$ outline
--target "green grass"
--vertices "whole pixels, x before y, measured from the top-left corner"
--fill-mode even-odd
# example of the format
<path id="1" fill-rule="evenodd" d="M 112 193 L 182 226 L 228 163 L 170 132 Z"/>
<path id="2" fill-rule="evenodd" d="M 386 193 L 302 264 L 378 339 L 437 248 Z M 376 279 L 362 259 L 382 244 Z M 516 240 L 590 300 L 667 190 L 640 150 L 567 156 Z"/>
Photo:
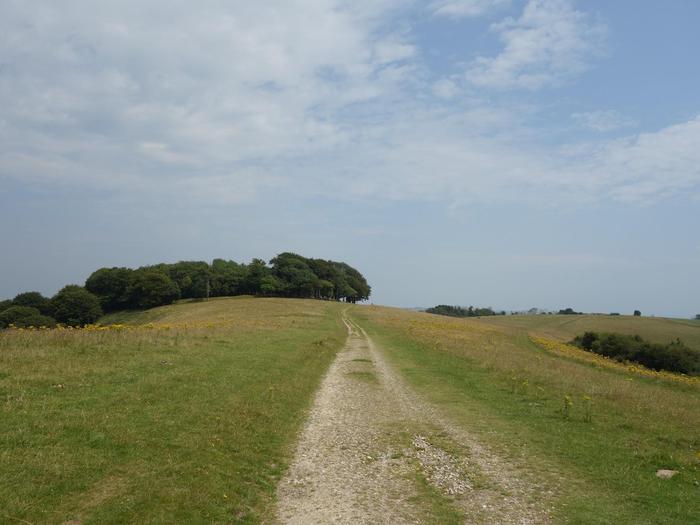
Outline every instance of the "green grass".
<path id="1" fill-rule="evenodd" d="M 134 329 L 0 332 L 0 523 L 254 523 L 269 519 L 277 483 L 286 469 L 313 395 L 323 374 L 347 336 L 339 315 L 345 305 L 319 301 L 239 298 L 183 303 L 147 311 L 112 314 L 101 321 L 106 324 L 129 324 Z M 700 388 L 603 369 L 542 351 L 528 340 L 528 331 L 566 340 L 585 330 L 633 332 L 662 343 L 679 336 L 690 346 L 700 348 L 700 323 L 667 319 L 593 316 L 537 316 L 461 320 L 375 307 L 356 307 L 351 310 L 420 393 L 515 464 L 557 487 L 556 520 L 571 523 L 686 524 L 699 517 Z M 462 518 L 449 502 L 416 473 L 421 503 L 443 522 L 458 522 Z M 654 474 L 661 467 L 681 471 L 673 480 L 659 480 Z M 562 414 L 564 396 L 574 399 L 569 418 Z M 360 369 L 354 373 L 362 381 L 375 382 L 377 377 Z M 583 396 L 591 397 L 590 422 Z"/>
<path id="2" fill-rule="evenodd" d="M 631 376 L 545 353 L 529 342 L 524 327 L 472 320 L 460 320 L 390 309 L 368 307 L 351 310 L 398 368 L 420 393 L 442 408 L 454 421 L 480 436 L 484 442 L 524 470 L 556 485 L 555 517 L 558 522 L 589 524 L 625 523 L 634 524 L 687 524 L 700 517 L 700 462 L 697 454 L 700 449 L 700 388 Z M 680 473 L 671 480 L 659 480 L 654 473 L 661 468 L 677 469 Z M 662 334 L 656 319 L 635 320 L 637 330 L 647 321 L 655 325 L 645 331 Z M 569 395 L 574 402 L 568 418 L 563 415 L 564 396 Z M 591 421 L 587 421 L 587 403 L 583 396 L 591 397 Z"/>
<path id="3" fill-rule="evenodd" d="M 257 522 L 269 515 L 277 481 L 289 462 L 296 437 L 321 377 L 345 339 L 345 328 L 339 320 L 340 305 L 326 302 L 247 298 L 178 305 L 145 312 L 112 317 L 111 322 L 163 322 L 161 329 L 140 328 L 127 331 L 2 332 L 0 339 L 0 523 L 8 523 L 180 523 L 206 523 Z"/>
<path id="4" fill-rule="evenodd" d="M 700 321 L 666 318 L 623 316 L 589 315 L 530 315 L 526 316 L 506 316 L 484 317 L 480 319 L 481 322 L 496 326 L 508 328 L 517 328 L 525 331 L 537 333 L 564 341 L 569 341 L 576 336 L 588 331 L 620 333 L 630 335 L 639 335 L 653 342 L 666 343 L 679 338 L 690 347 L 700 350 Z"/>

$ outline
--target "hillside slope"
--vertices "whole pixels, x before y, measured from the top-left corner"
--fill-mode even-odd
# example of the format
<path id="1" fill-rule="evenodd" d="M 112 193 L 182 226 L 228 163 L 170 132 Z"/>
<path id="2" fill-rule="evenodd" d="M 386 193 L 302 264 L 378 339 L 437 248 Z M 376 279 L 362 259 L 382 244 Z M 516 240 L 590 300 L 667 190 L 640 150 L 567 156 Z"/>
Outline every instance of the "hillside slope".
<path id="1" fill-rule="evenodd" d="M 449 416 L 454 423 L 477 435 L 497 453 L 555 487 L 553 516 L 556 522 L 591 524 L 624 523 L 670 523 L 679 525 L 697 521 L 700 511 L 697 489 L 700 480 L 700 386 L 606 368 L 553 353 L 532 343 L 527 334 L 532 319 L 487 318 L 465 320 L 389 308 L 367 307 L 350 312 L 384 350 L 390 362 L 425 399 Z M 642 319 L 621 319 L 615 327 L 625 325 L 649 337 L 652 333 L 663 340 L 679 335 L 672 329 L 678 326 L 688 333 L 696 328 L 668 320 Z M 577 320 L 544 317 L 537 331 L 550 330 L 564 340 L 572 337 L 565 330 Z M 600 318 L 579 320 L 573 331 L 603 326 L 582 323 L 599 322 Z M 655 475 L 660 468 L 678 471 L 671 480 L 662 480 Z M 618 320 L 601 319 L 606 326 Z"/>
<path id="2" fill-rule="evenodd" d="M 558 340 L 569 341 L 575 337 L 587 331 L 606 332 L 613 332 L 631 335 L 639 335 L 648 340 L 659 343 L 667 343 L 678 338 L 691 347 L 700 350 L 700 321 L 665 318 L 624 316 L 588 315 L 529 315 L 527 316 L 505 316 L 483 317 L 479 320 L 490 325 L 519 329 L 548 336 Z"/>
<path id="3" fill-rule="evenodd" d="M 121 316 L 132 323 L 126 327 L 102 330 L 0 331 L 0 523 L 258 523 L 269 511 L 278 479 L 293 451 L 293 445 L 319 381 L 346 337 L 338 303 L 318 301 L 243 298 L 175 305 Z"/>
<path id="4" fill-rule="evenodd" d="M 114 314 L 103 320 L 121 325 L 80 330 L 0 331 L 0 403 L 0 522 L 57 523 L 306 523 L 310 517 L 339 522 L 655 524 L 686 524 L 700 515 L 697 487 L 700 481 L 700 389 L 697 384 L 602 367 L 534 345 L 530 331 L 567 341 L 577 331 L 607 326 L 626 327 L 649 338 L 692 338 L 695 324 L 645 318 L 557 317 L 456 319 L 391 308 L 320 301 L 243 297 L 177 304 L 147 311 Z M 671 480 L 656 477 L 659 468 L 677 471 Z"/>

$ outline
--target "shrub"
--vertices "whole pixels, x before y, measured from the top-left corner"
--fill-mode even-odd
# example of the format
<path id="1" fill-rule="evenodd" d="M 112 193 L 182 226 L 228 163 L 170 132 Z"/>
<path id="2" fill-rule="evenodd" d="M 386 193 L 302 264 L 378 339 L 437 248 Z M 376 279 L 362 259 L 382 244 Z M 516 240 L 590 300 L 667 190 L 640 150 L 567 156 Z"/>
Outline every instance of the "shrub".
<path id="1" fill-rule="evenodd" d="M 96 322 L 103 314 L 98 297 L 79 285 L 67 285 L 56 294 L 51 300 L 51 306 L 56 320 L 61 323 L 71 326 L 81 326 Z"/>
<path id="2" fill-rule="evenodd" d="M 13 305 L 12 300 L 4 300 L 0 301 L 0 312 L 2 312 Z"/>
<path id="3" fill-rule="evenodd" d="M 37 327 L 45 326 L 48 327 L 53 327 L 57 324 L 54 319 L 50 317 L 41 314 L 37 308 L 25 306 L 11 306 L 0 313 L 0 328 L 6 328 L 10 325 L 20 328 L 24 328 L 32 326 Z"/>
<path id="4" fill-rule="evenodd" d="M 688 347 L 678 339 L 666 345 L 648 342 L 637 335 L 632 336 L 612 333 L 604 333 L 586 332 L 581 336 L 577 336 L 572 343 L 588 351 L 620 361 L 628 361 L 638 363 L 654 370 L 663 370 L 691 375 L 700 375 L 700 352 Z"/>
<path id="5" fill-rule="evenodd" d="M 42 295 L 41 293 L 32 291 L 33 292 L 26 292 L 18 294 L 11 303 L 15 306 L 22 306 L 36 308 L 42 315 L 50 315 L 51 313 L 50 300 Z"/>

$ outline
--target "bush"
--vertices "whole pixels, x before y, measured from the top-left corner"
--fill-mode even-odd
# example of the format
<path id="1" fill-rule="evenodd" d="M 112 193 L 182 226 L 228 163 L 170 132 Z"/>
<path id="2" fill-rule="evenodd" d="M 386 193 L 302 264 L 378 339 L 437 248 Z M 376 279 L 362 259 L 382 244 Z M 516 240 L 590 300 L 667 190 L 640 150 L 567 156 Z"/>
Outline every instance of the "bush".
<path id="1" fill-rule="evenodd" d="M 15 306 L 22 306 L 36 308 L 42 315 L 50 315 L 51 313 L 50 300 L 38 292 L 27 292 L 18 294 L 11 303 Z"/>
<path id="2" fill-rule="evenodd" d="M 585 350 L 623 362 L 628 361 L 638 363 L 654 370 L 663 370 L 691 375 L 700 375 L 700 352 L 688 347 L 678 339 L 666 345 L 648 342 L 637 335 L 632 336 L 612 333 L 604 333 L 586 332 L 581 336 L 577 336 L 572 343 Z"/>
<path id="3" fill-rule="evenodd" d="M 88 324 L 95 323 L 103 314 L 98 297 L 93 294 L 84 288 L 77 285 L 67 285 L 56 294 L 51 300 L 51 306 L 56 320 L 61 323 L 71 326 L 82 326 Z"/>
<path id="4" fill-rule="evenodd" d="M 37 308 L 25 306 L 13 306 L 0 312 L 0 328 L 6 328 L 11 325 L 19 328 L 48 326 L 49 327 L 55 327 L 56 323 L 54 319 L 50 317 L 41 314 Z"/>
<path id="5" fill-rule="evenodd" d="M 12 300 L 3 300 L 1 301 L 0 302 L 0 312 L 2 312 L 7 309 L 13 306 Z"/>

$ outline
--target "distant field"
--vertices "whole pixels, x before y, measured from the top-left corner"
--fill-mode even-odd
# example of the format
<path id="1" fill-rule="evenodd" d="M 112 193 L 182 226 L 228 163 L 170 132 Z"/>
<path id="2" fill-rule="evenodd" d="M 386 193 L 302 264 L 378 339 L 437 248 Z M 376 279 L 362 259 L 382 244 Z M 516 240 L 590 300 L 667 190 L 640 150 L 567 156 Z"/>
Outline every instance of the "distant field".
<path id="1" fill-rule="evenodd" d="M 465 428 L 480 435 L 484 442 L 557 488 L 558 497 L 554 505 L 556 522 L 584 524 L 684 524 L 700 522 L 700 387 L 611 370 L 549 353 L 532 343 L 526 333 L 533 331 L 566 341 L 584 330 L 616 331 L 639 334 L 663 342 L 678 337 L 697 348 L 700 335 L 700 323 L 648 318 L 580 316 L 545 316 L 460 319 L 379 307 L 364 307 L 351 310 L 353 316 L 383 348 L 393 363 L 418 391 Z M 666 481 L 655 477 L 657 469 L 675 469 L 680 474 Z"/>
<path id="2" fill-rule="evenodd" d="M 666 343 L 678 338 L 689 346 L 700 350 L 700 321 L 651 317 L 588 315 L 528 315 L 526 316 L 504 316 L 484 317 L 480 318 L 481 322 L 498 326 L 521 329 L 530 332 L 534 332 L 563 341 L 568 341 L 586 331 L 613 332 L 631 335 L 637 334 L 653 342 Z"/>
<path id="3" fill-rule="evenodd" d="M 285 470 L 298 431 L 318 382 L 346 337 L 338 303 L 317 301 L 239 298 L 168 306 L 144 312 L 113 315 L 105 321 L 133 323 L 133 329 L 94 331 L 85 330 L 0 332 L 0 523 L 205 523 L 258 522 L 269 513 L 278 477 Z"/>

